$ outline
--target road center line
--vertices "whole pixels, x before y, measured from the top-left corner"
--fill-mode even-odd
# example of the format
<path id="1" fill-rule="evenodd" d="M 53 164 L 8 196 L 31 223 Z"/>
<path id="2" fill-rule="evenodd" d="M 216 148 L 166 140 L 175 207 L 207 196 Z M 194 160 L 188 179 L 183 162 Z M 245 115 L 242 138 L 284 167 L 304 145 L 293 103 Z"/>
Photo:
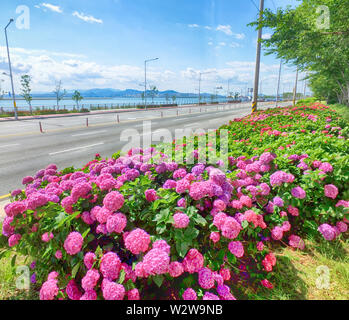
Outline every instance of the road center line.
<path id="1" fill-rule="evenodd" d="M 80 147 L 68 149 L 56 152 L 50 153 L 49 154 L 50 156 L 62 153 L 71 152 L 69 151 L 74 151 L 82 149 L 84 149 L 100 145 L 102 145 L 105 143 L 103 142 L 95 144 L 94 144 Z"/>
<path id="2" fill-rule="evenodd" d="M 106 132 L 106 130 L 101 130 L 103 131 L 97 131 L 85 133 L 72 135 L 72 137 L 76 137 L 81 136 L 91 135 L 95 134 L 102 133 Z"/>
<path id="3" fill-rule="evenodd" d="M 196 126 L 201 124 L 199 123 L 190 123 L 192 124 L 184 125 L 184 127 L 191 127 Z"/>

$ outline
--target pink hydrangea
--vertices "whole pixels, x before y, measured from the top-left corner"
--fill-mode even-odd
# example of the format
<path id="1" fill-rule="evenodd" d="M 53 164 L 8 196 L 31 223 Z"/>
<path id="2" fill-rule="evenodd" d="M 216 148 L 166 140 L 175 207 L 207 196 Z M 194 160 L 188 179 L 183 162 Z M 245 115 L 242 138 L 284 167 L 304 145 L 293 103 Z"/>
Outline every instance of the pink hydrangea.
<path id="1" fill-rule="evenodd" d="M 79 232 L 71 232 L 67 237 L 64 243 L 64 248 L 69 255 L 74 255 L 80 252 L 83 244 L 83 238 Z"/>
<path id="2" fill-rule="evenodd" d="M 59 291 L 59 289 L 57 285 L 57 280 L 52 279 L 45 282 L 44 282 L 40 290 L 40 300 L 54 300 L 54 299 L 57 295 Z"/>
<path id="3" fill-rule="evenodd" d="M 55 256 L 58 260 L 62 259 L 62 251 L 61 250 L 57 250 L 55 254 Z"/>
<path id="4" fill-rule="evenodd" d="M 143 260 L 143 269 L 146 273 L 148 275 L 159 275 L 167 273 L 168 271 L 169 266 L 170 262 L 170 258 L 168 254 L 164 251 L 160 249 L 151 249 L 145 256 Z"/>
<path id="5" fill-rule="evenodd" d="M 198 273 L 198 281 L 200 286 L 204 289 L 209 289 L 213 288 L 215 284 L 214 279 L 214 275 L 212 271 L 208 268 L 202 268 Z"/>
<path id="6" fill-rule="evenodd" d="M 186 199 L 184 198 L 182 198 L 178 200 L 177 205 L 179 207 L 186 208 Z"/>
<path id="7" fill-rule="evenodd" d="M 229 269 L 225 268 L 223 269 L 221 269 L 219 273 L 222 277 L 224 281 L 229 281 L 231 278 L 231 273 Z"/>
<path id="8" fill-rule="evenodd" d="M 224 172 L 223 172 L 219 169 L 214 168 L 209 171 L 209 176 L 210 180 L 211 180 L 215 183 L 220 186 L 226 181 L 226 176 Z"/>
<path id="9" fill-rule="evenodd" d="M 283 237 L 283 232 L 284 232 L 282 227 L 277 226 L 272 229 L 271 235 L 273 239 L 279 241 L 277 240 L 281 240 Z"/>
<path id="10" fill-rule="evenodd" d="M 96 207 L 95 208 L 93 212 L 94 212 L 96 219 L 99 223 L 104 224 L 106 223 L 108 219 L 112 214 L 113 212 L 111 211 L 107 208 L 103 206 L 102 208 Z"/>
<path id="11" fill-rule="evenodd" d="M 92 189 L 91 185 L 90 184 L 85 182 L 82 182 L 75 185 L 74 186 L 71 192 L 71 196 L 72 198 L 75 202 L 80 198 L 84 198 L 89 194 Z"/>
<path id="12" fill-rule="evenodd" d="M 171 277 L 176 278 L 182 275 L 184 271 L 184 267 L 183 267 L 182 263 L 175 261 L 176 262 L 171 262 L 169 266 L 169 273 Z"/>
<path id="13" fill-rule="evenodd" d="M 341 233 L 347 232 L 348 228 L 347 224 L 341 221 L 339 221 L 336 224 L 336 226 L 339 230 Z"/>
<path id="14" fill-rule="evenodd" d="M 333 168 L 331 164 L 329 163 L 322 163 L 319 168 L 319 170 L 326 173 L 334 171 L 333 170 Z"/>
<path id="15" fill-rule="evenodd" d="M 124 198 L 122 194 L 121 195 L 118 191 L 114 191 L 107 194 L 104 199 L 103 202 L 104 207 L 108 209 L 108 210 L 112 212 L 116 212 L 117 210 L 121 209 L 124 203 Z"/>
<path id="16" fill-rule="evenodd" d="M 108 217 L 107 220 L 106 226 L 108 233 L 113 233 L 113 232 L 117 233 L 121 233 L 125 228 L 127 224 L 127 219 L 125 215 L 120 213 L 118 213 Z"/>
<path id="17" fill-rule="evenodd" d="M 128 300 L 132 300 L 135 301 L 140 300 L 140 294 L 138 289 L 137 288 L 133 288 L 135 289 L 132 289 L 127 292 L 127 296 Z"/>
<path id="18" fill-rule="evenodd" d="M 173 215 L 174 223 L 174 227 L 179 229 L 183 229 L 188 227 L 190 220 L 188 216 L 186 214 L 182 213 L 177 213 Z"/>
<path id="19" fill-rule="evenodd" d="M 104 299 L 107 300 L 123 300 L 125 295 L 125 288 L 120 284 L 114 283 L 116 282 L 106 281 L 102 290 Z"/>
<path id="20" fill-rule="evenodd" d="M 221 230 L 228 216 L 223 212 L 221 212 L 217 214 L 214 217 L 213 224 L 220 230 Z"/>
<path id="21" fill-rule="evenodd" d="M 262 241 L 261 241 L 257 243 L 257 250 L 259 251 L 263 251 L 264 249 L 264 245 Z"/>
<path id="22" fill-rule="evenodd" d="M 191 273 L 191 274 L 197 272 L 201 269 L 203 268 L 204 262 L 204 258 L 202 254 L 196 249 L 190 249 L 184 259 L 182 263 L 185 271 Z"/>
<path id="23" fill-rule="evenodd" d="M 294 188 L 291 191 L 292 196 L 299 199 L 304 199 L 306 196 L 306 192 L 299 186 Z"/>
<path id="24" fill-rule="evenodd" d="M 211 232 L 210 236 L 210 240 L 211 240 L 215 243 L 217 243 L 220 239 L 220 234 L 217 232 Z"/>
<path id="25" fill-rule="evenodd" d="M 289 221 L 284 221 L 282 225 L 282 227 L 281 227 L 283 232 L 287 232 L 291 230 L 291 223 L 290 225 Z"/>
<path id="26" fill-rule="evenodd" d="M 269 289 L 273 289 L 273 284 L 266 279 L 265 279 L 261 281 L 261 283 L 264 287 Z"/>
<path id="27" fill-rule="evenodd" d="M 156 191 L 153 189 L 149 189 L 145 191 L 145 197 L 148 202 L 152 202 L 158 199 L 158 197 Z"/>
<path id="28" fill-rule="evenodd" d="M 81 283 L 82 288 L 86 291 L 93 290 L 97 283 L 100 277 L 100 276 L 99 272 L 95 269 L 91 269 L 87 271 L 86 275 L 82 278 Z"/>
<path id="29" fill-rule="evenodd" d="M 189 191 L 190 186 L 190 182 L 186 179 L 182 179 L 182 180 L 177 181 L 176 190 L 176 192 L 180 194 L 185 193 L 188 189 Z"/>
<path id="30" fill-rule="evenodd" d="M 20 234 L 14 234 L 9 237 L 8 242 L 9 247 L 13 247 L 17 245 L 22 237 Z"/>
<path id="31" fill-rule="evenodd" d="M 195 291 L 191 288 L 187 288 L 184 292 L 182 296 L 183 300 L 197 300 L 197 295 Z"/>
<path id="32" fill-rule="evenodd" d="M 334 228 L 331 225 L 327 224 L 323 224 L 319 226 L 318 230 L 323 236 L 326 240 L 331 241 L 335 239 L 336 237 L 336 232 Z"/>
<path id="33" fill-rule="evenodd" d="M 150 242 L 150 237 L 148 233 L 141 229 L 137 228 L 129 233 L 126 238 L 125 240 L 125 244 L 126 248 L 134 254 L 138 254 L 142 252 L 146 252 L 148 250 Z"/>
<path id="34" fill-rule="evenodd" d="M 50 240 L 54 238 L 54 236 L 52 232 L 49 233 L 47 232 L 43 234 L 41 238 L 43 242 L 47 242 L 46 243 L 50 241 Z"/>
<path id="35" fill-rule="evenodd" d="M 68 294 L 69 299 L 74 300 L 80 300 L 82 294 L 75 281 L 74 280 L 70 280 L 67 285 L 66 290 L 67 296 Z"/>
<path id="36" fill-rule="evenodd" d="M 97 300 L 97 293 L 93 290 L 88 290 L 90 291 L 86 291 L 81 297 L 80 300 L 84 300 L 91 301 Z"/>
<path id="37" fill-rule="evenodd" d="M 293 216 L 299 216 L 299 209 L 295 207 L 291 206 L 287 206 L 289 207 L 287 209 L 289 213 Z"/>
<path id="38" fill-rule="evenodd" d="M 222 230 L 222 235 L 226 238 L 231 239 L 235 239 L 239 234 L 241 230 L 241 227 L 239 223 L 232 217 L 227 217 L 225 220 L 221 230 Z"/>
<path id="39" fill-rule="evenodd" d="M 205 292 L 204 297 L 203 295 L 203 300 L 220 300 L 220 298 L 216 295 L 210 292 Z"/>
<path id="40" fill-rule="evenodd" d="M 305 246 L 305 244 L 303 240 L 298 236 L 296 235 L 291 235 L 289 238 L 289 245 L 294 248 L 297 248 L 301 250 L 304 250 Z"/>
<path id="41" fill-rule="evenodd" d="M 158 240 L 154 242 L 152 246 L 153 249 L 160 249 L 165 252 L 169 255 L 170 255 L 170 252 L 171 248 L 167 243 L 165 240 Z"/>
<path id="42" fill-rule="evenodd" d="M 4 209 L 7 216 L 10 217 L 16 216 L 26 211 L 27 210 L 27 206 L 26 202 L 22 201 L 16 201 L 5 206 Z"/>
<path id="43" fill-rule="evenodd" d="M 334 199 L 338 196 L 338 189 L 335 185 L 331 184 L 327 185 L 326 184 L 324 188 L 325 196 L 329 198 Z"/>
<path id="44" fill-rule="evenodd" d="M 229 251 L 233 254 L 238 258 L 239 258 L 243 257 L 244 253 L 244 249 L 243 244 L 239 241 L 233 241 L 229 243 L 228 247 Z"/>
<path id="45" fill-rule="evenodd" d="M 117 254 L 113 252 L 109 252 L 105 254 L 104 254 L 100 262 L 100 270 L 104 278 L 111 280 L 113 280 L 118 279 L 121 268 L 121 262 Z"/>

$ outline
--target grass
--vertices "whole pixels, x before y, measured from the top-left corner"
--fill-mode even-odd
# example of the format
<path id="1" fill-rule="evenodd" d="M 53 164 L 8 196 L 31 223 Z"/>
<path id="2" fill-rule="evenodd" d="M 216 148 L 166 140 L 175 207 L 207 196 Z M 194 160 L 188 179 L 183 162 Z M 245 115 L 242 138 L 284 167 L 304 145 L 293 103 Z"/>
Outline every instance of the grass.
<path id="1" fill-rule="evenodd" d="M 333 104 L 335 105 L 330 105 L 330 107 L 338 112 L 342 117 L 348 121 L 349 121 L 349 106 L 340 104 Z"/>
<path id="2" fill-rule="evenodd" d="M 305 241 L 307 248 L 303 251 L 295 250 L 289 247 L 285 248 L 280 248 L 277 252 L 277 264 L 275 268 L 275 277 L 271 280 L 275 285 L 274 290 L 262 289 L 257 292 L 248 287 L 244 294 L 244 298 L 260 300 L 346 300 L 349 296 L 349 240 L 342 237 L 341 240 L 330 242 L 322 240 L 309 239 Z M 329 278 L 328 287 L 323 289 L 324 283 L 320 279 L 325 279 L 326 275 L 322 270 L 328 270 Z"/>

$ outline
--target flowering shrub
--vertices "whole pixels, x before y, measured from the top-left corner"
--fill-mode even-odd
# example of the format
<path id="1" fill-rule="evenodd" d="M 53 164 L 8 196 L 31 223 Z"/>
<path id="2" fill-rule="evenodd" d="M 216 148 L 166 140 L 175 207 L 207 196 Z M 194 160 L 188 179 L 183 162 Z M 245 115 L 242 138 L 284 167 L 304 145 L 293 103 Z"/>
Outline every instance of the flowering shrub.
<path id="1" fill-rule="evenodd" d="M 223 172 L 221 160 L 214 165 L 201 164 L 183 165 L 168 161 L 158 148 L 143 150 L 132 149 L 126 156 L 115 155 L 110 159 L 102 159 L 99 155 L 80 170 L 69 168 L 59 172 L 54 164 L 23 180 L 25 191 L 15 190 L 12 194 L 13 202 L 5 207 L 6 216 L 2 228 L 3 257 L 13 249 L 31 259 L 31 281 L 37 285 L 40 299 L 105 300 L 173 299 L 196 300 L 235 300 L 234 293 L 238 287 L 247 283 L 259 288 L 273 289 L 273 273 L 278 260 L 273 252 L 276 245 L 288 245 L 296 250 L 305 250 L 304 238 L 309 234 L 332 241 L 348 231 L 349 185 L 349 159 L 348 124 L 326 106 L 314 105 L 310 107 L 278 108 L 256 113 L 222 127 L 229 130 L 229 170 Z M 193 136 L 173 143 L 174 150 L 186 149 L 186 142 L 194 141 Z"/>

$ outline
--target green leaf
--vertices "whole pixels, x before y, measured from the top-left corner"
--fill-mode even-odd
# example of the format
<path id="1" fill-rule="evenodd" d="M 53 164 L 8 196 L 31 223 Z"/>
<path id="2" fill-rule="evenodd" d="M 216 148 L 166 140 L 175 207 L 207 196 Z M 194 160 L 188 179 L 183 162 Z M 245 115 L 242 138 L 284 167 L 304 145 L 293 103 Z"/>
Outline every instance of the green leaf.
<path id="1" fill-rule="evenodd" d="M 156 285 L 160 288 L 164 280 L 164 276 L 160 275 L 157 275 L 153 277 L 153 280 Z"/>
<path id="2" fill-rule="evenodd" d="M 81 262 L 79 262 L 73 267 L 72 272 L 72 278 L 75 278 L 77 273 L 78 273 L 79 270 L 81 265 Z"/>
<path id="3" fill-rule="evenodd" d="M 123 283 L 125 279 L 126 273 L 124 269 L 123 268 L 120 272 L 119 279 L 118 283 L 121 284 Z"/>

